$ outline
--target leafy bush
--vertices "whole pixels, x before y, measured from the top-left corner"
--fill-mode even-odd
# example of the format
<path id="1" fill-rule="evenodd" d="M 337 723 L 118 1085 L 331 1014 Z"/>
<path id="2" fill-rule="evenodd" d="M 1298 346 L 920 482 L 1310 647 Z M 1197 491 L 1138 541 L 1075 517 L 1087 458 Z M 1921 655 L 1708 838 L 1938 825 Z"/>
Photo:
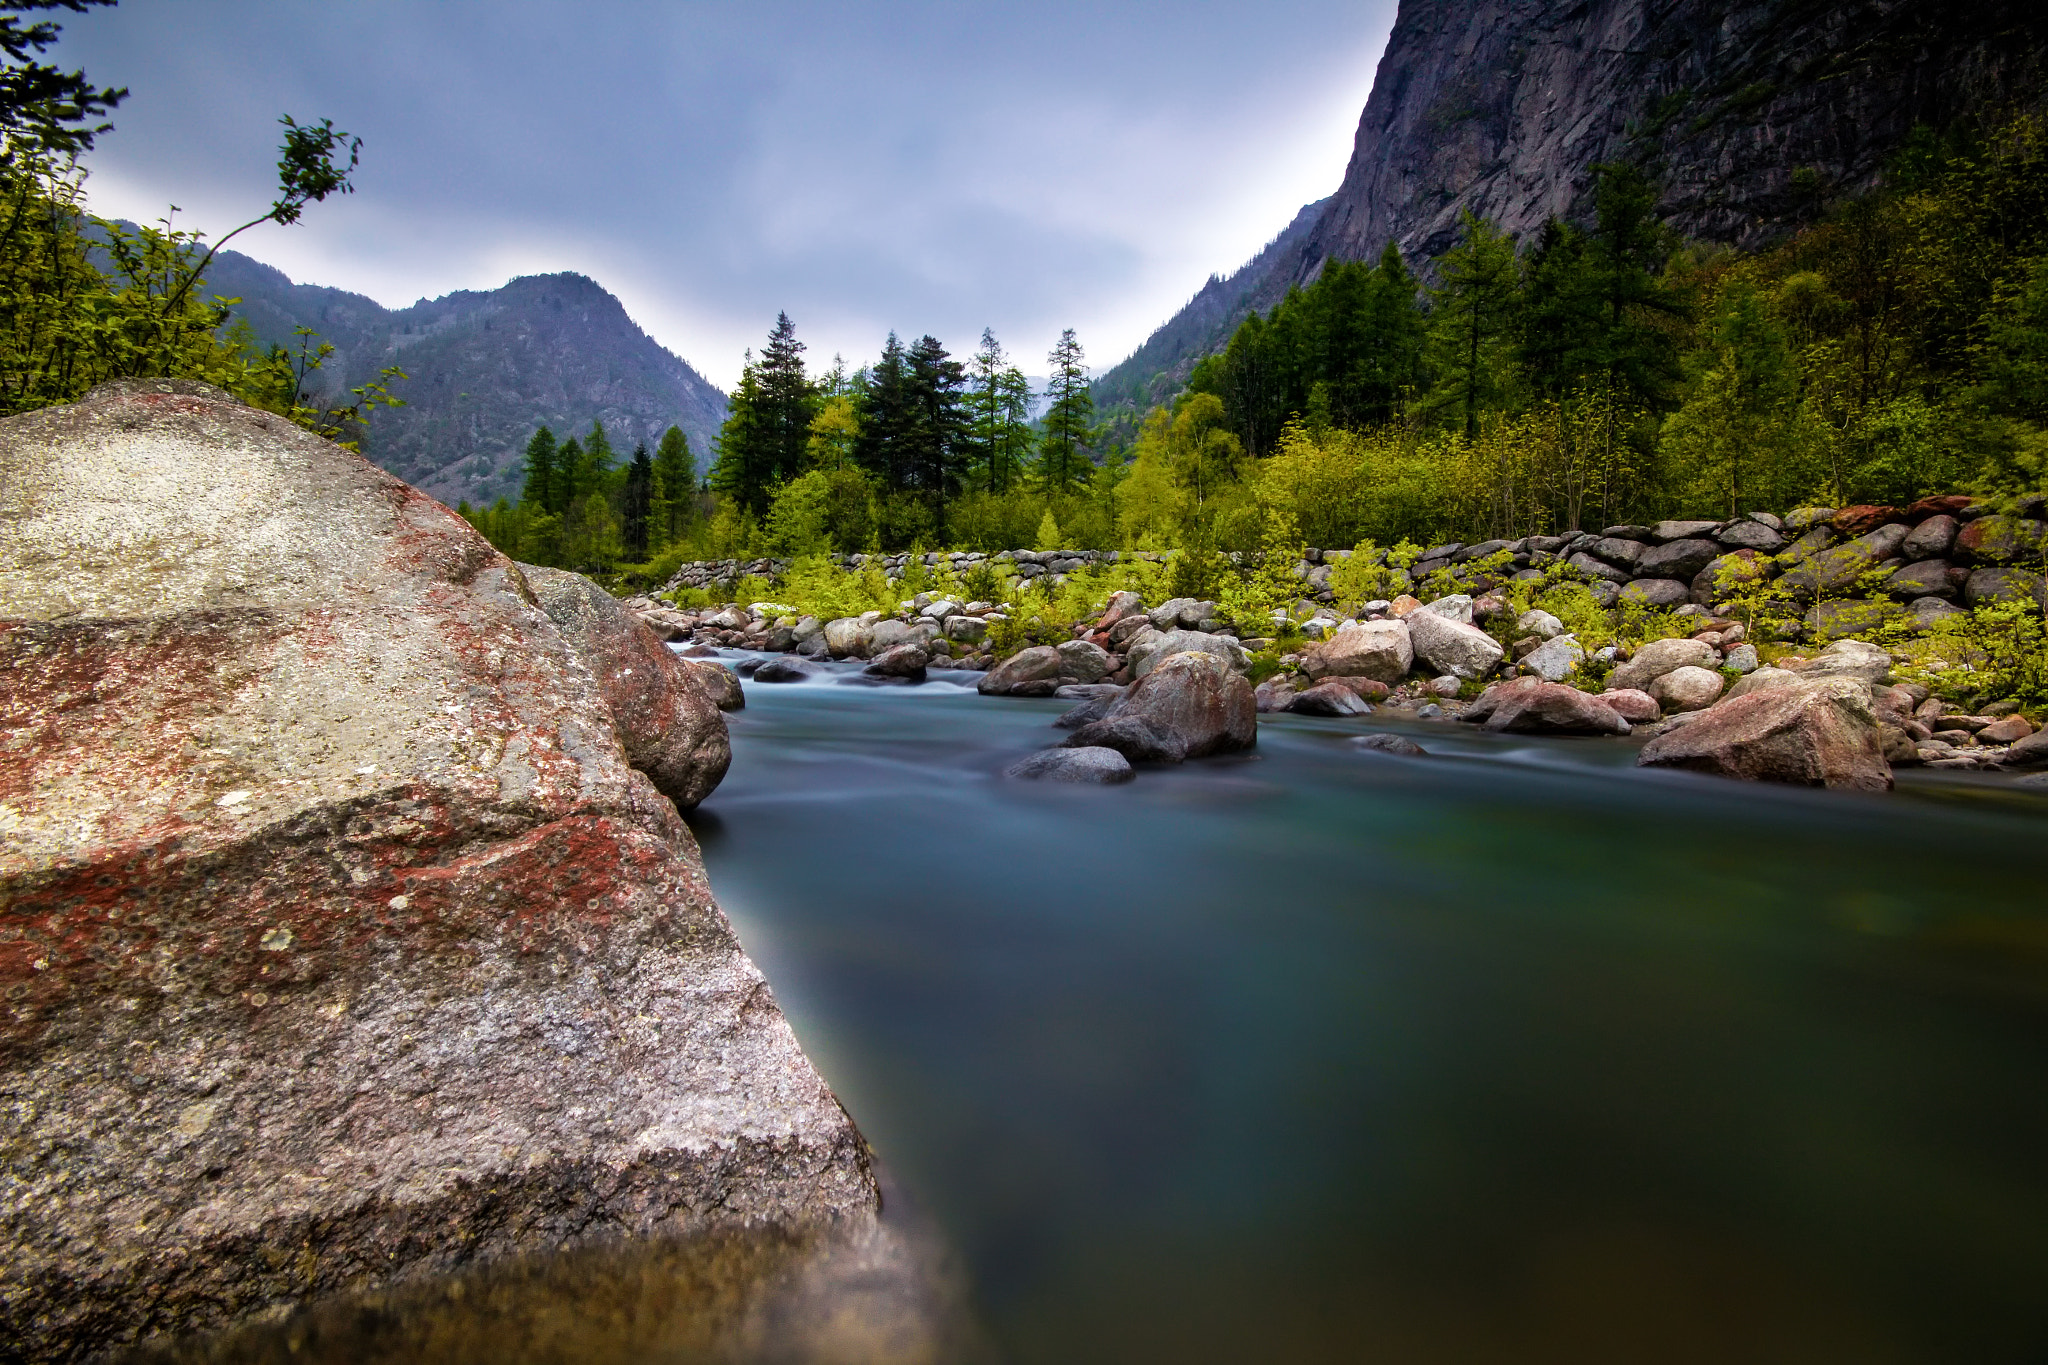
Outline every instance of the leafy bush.
<path id="1" fill-rule="evenodd" d="M 1894 670 L 1899 681 L 1919 683 L 1946 700 L 1978 706 L 1997 700 L 2011 699 L 2030 709 L 2048 704 L 2048 638 L 2041 609 L 2032 601 L 1987 602 L 1965 612 L 1942 618 L 1927 635 L 1915 637 L 1900 631 L 1883 641 L 1907 656 Z"/>

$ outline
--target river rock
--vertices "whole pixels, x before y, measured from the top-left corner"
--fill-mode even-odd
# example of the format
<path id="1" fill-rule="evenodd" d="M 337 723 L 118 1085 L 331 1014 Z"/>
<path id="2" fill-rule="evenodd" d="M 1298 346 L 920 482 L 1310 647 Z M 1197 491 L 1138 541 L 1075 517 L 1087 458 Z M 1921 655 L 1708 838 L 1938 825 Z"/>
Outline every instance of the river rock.
<path id="1" fill-rule="evenodd" d="M 1178 653 L 1191 651 L 1209 654 L 1222 660 L 1239 673 L 1249 667 L 1242 644 L 1233 637 L 1198 631 L 1178 629 L 1161 633 L 1140 633 L 1131 640 L 1126 649 L 1126 659 L 1134 679 L 1147 675 L 1159 662 Z"/>
<path id="2" fill-rule="evenodd" d="M 2048 590 L 2041 575 L 2023 569 L 2007 567 L 1976 568 L 1969 575 L 1962 594 L 1965 601 L 1974 606 L 1996 601 L 2021 602 L 2030 600 L 2048 610 Z"/>
<path id="3" fill-rule="evenodd" d="M 1293 698 L 1302 688 L 1297 675 L 1278 675 L 1268 678 L 1254 688 L 1255 709 L 1260 713 L 1276 713 L 1288 710 Z"/>
<path id="4" fill-rule="evenodd" d="M 692 808 L 712 792 L 729 767 L 731 754 L 726 726 L 718 704 L 688 662 L 678 657 L 657 634 L 609 593 L 584 576 L 563 570 L 522 565 L 521 572 L 539 603 L 596 682 L 614 719 L 629 762 L 683 809 Z"/>
<path id="5" fill-rule="evenodd" d="M 1516 628 L 1520 635 L 1532 635 L 1544 640 L 1552 639 L 1563 633 L 1565 628 L 1563 622 L 1550 612 L 1539 609 L 1531 609 L 1523 613 L 1516 621 Z"/>
<path id="6" fill-rule="evenodd" d="M 1031 646 L 992 667 L 977 683 L 977 690 L 984 695 L 1051 695 L 1060 676 L 1063 661 L 1056 649 L 1050 646 Z"/>
<path id="7" fill-rule="evenodd" d="M 1118 622 L 1135 614 L 1141 615 L 1146 612 L 1142 597 L 1136 593 L 1128 591 L 1119 591 L 1111 594 L 1102 613 L 1096 621 L 1096 629 L 1107 630 Z"/>
<path id="8" fill-rule="evenodd" d="M 1645 551 L 1637 563 L 1637 573 L 1645 578 L 1681 580 L 1687 584 L 1723 552 L 1713 540 L 1701 538 L 1687 538 L 1660 544 Z"/>
<path id="9" fill-rule="evenodd" d="M 1135 775 L 1129 761 L 1115 749 L 1103 747 L 1054 748 L 1033 754 L 1005 770 L 1005 777 L 1085 784 L 1115 784 L 1132 781 Z"/>
<path id="10" fill-rule="evenodd" d="M 1303 665 L 1310 677 L 1319 681 L 1330 676 L 1361 677 L 1385 683 L 1398 682 L 1412 668 L 1414 656 L 1409 624 L 1404 619 L 1366 622 L 1346 621 L 1328 639 L 1304 651 Z"/>
<path id="11" fill-rule="evenodd" d="M 1055 647 L 1061 659 L 1061 675 L 1083 683 L 1097 683 L 1114 669 L 1109 653 L 1097 645 L 1085 640 L 1069 640 Z"/>
<path id="12" fill-rule="evenodd" d="M 1885 580 L 1884 588 L 1887 593 L 1902 600 L 1910 601 L 1929 596 L 1952 600 L 1959 595 L 1970 576 L 1969 572 L 1958 568 L 1944 559 L 1934 558 L 1904 565 Z"/>
<path id="13" fill-rule="evenodd" d="M 1744 642 L 1727 651 L 1723 661 L 1723 668 L 1742 674 L 1753 672 L 1759 665 L 1760 660 L 1756 647 Z"/>
<path id="14" fill-rule="evenodd" d="M 900 678 L 916 681 L 924 680 L 932 656 L 917 644 L 905 643 L 891 646 L 878 651 L 863 671 L 866 675 L 877 677 Z"/>
<path id="15" fill-rule="evenodd" d="M 1363 751 L 1410 757 L 1426 756 L 1426 750 L 1412 739 L 1391 732 L 1354 737 L 1350 742 L 1353 748 Z"/>
<path id="16" fill-rule="evenodd" d="M 1979 518 L 1963 525 L 1955 538 L 1953 556 L 1957 563 L 1972 567 L 2013 563 L 2022 561 L 2038 563 L 2048 542 L 2048 527 L 2039 521 L 2006 515 L 1993 515 Z"/>
<path id="17" fill-rule="evenodd" d="M 1811 601 L 1816 597 L 1833 597 L 1860 589 L 1862 578 L 1896 555 L 1909 530 L 1903 524 L 1892 524 L 1881 527 L 1838 546 L 1813 553 L 1781 576 L 1778 585 L 1800 600 Z"/>
<path id="18" fill-rule="evenodd" d="M 1500 682 L 1487 689 L 1459 718 L 1496 732 L 1627 735 L 1630 724 L 1601 699 L 1562 684 L 1526 677 Z"/>
<path id="19" fill-rule="evenodd" d="M 1748 780 L 1878 791 L 1891 789 L 1892 775 L 1884 757 L 1878 723 L 1870 705 L 1867 686 L 1856 678 L 1834 677 L 1755 691 L 1705 710 L 1683 728 L 1658 735 L 1642 748 L 1637 761 L 1643 766 L 1679 768 Z"/>
<path id="20" fill-rule="evenodd" d="M 741 681 L 733 668 L 716 659 L 682 657 L 681 661 L 689 668 L 694 679 L 719 710 L 726 713 L 745 709 L 745 698 Z"/>
<path id="21" fill-rule="evenodd" d="M 1888 681 L 1894 661 L 1888 651 L 1860 640 L 1843 638 L 1829 645 L 1793 670 L 1809 680 L 1833 677 L 1851 677 L 1872 684 Z"/>
<path id="22" fill-rule="evenodd" d="M 1104 716 L 1079 726 L 1066 742 L 1069 747 L 1103 747 L 1116 751 L 1133 762 L 1180 763 L 1188 756 L 1188 745 L 1183 737 L 1160 727 L 1143 715 Z"/>
<path id="23" fill-rule="evenodd" d="M 1802 678 L 1798 673 L 1783 669 L 1766 666 L 1756 669 L 1738 680 L 1730 687 L 1722 698 L 1723 703 L 1756 692 L 1782 687 L 1800 685 Z"/>
<path id="24" fill-rule="evenodd" d="M 753 681 L 768 683 L 781 683 L 800 682 L 816 674 L 819 670 L 815 665 L 796 659 L 774 659 L 763 662 L 753 675 Z"/>
<path id="25" fill-rule="evenodd" d="M 977 643 L 986 638 L 988 631 L 987 623 L 979 617 L 959 614 L 945 617 L 942 628 L 947 639 L 962 643 Z"/>
<path id="26" fill-rule="evenodd" d="M 2048 765 L 2048 727 L 2010 744 L 2006 750 L 2003 761 L 2007 766 L 2027 768 Z"/>
<path id="27" fill-rule="evenodd" d="M 1436 598 L 1421 609 L 1458 624 L 1471 625 L 1473 621 L 1475 602 L 1469 594 L 1458 593 Z"/>
<path id="28" fill-rule="evenodd" d="M 1647 692 L 1636 689 L 1610 689 L 1599 694 L 1597 698 L 1633 725 L 1656 722 L 1663 714 L 1659 701 Z"/>
<path id="29" fill-rule="evenodd" d="M 1132 685 L 1111 711 L 1111 717 L 1141 716 L 1163 733 L 1180 737 L 1190 758 L 1253 747 L 1257 737 L 1256 709 L 1250 685 L 1220 657 L 1199 651 L 1183 651 L 1164 658 Z"/>
<path id="30" fill-rule="evenodd" d="M 1912 561 L 1945 560 L 1951 553 L 1960 524 L 1953 515 L 1935 515 L 1928 518 L 1913 528 L 1901 543 L 1899 553 L 1905 558 Z"/>
<path id="31" fill-rule="evenodd" d="M 193 1333 L 336 1294 L 579 1245 L 872 1211 L 878 1199 L 861 1136 L 812 1068 L 709 891 L 695 844 L 673 803 L 633 767 L 600 678 L 543 610 L 523 573 L 450 511 L 350 452 L 189 380 L 106 385 L 80 402 L 0 422 L 0 668 L 13 718 L 0 781 L 0 1107 L 8 1115 L 0 1219 L 0 1336 L 11 1359 L 72 1360 L 120 1350 L 142 1333 Z"/>
<path id="32" fill-rule="evenodd" d="M 1611 688 L 1648 690 L 1655 680 L 1678 668 L 1687 666 L 1711 669 L 1719 663 L 1719 656 L 1713 647 L 1702 641 L 1688 638 L 1652 640 L 1639 648 L 1627 662 L 1617 666 L 1609 676 L 1608 683 Z"/>
<path id="33" fill-rule="evenodd" d="M 1720 696 L 1726 684 L 1720 673 L 1707 668 L 1687 665 L 1673 670 L 1653 680 L 1648 690 L 1666 712 L 1698 711 L 1712 705 Z"/>
<path id="34" fill-rule="evenodd" d="M 867 624 L 858 618 L 849 617 L 832 620 L 823 629 L 828 650 L 833 658 L 866 657 L 869 651 L 870 632 Z"/>
<path id="35" fill-rule="evenodd" d="M 1635 580 L 1623 586 L 1619 600 L 1657 609 L 1668 609 L 1689 603 L 1692 595 L 1689 583 L 1669 578 L 1645 578 Z"/>
<path id="36" fill-rule="evenodd" d="M 1710 538 L 1720 529 L 1721 523 L 1712 521 L 1700 521 L 1667 520 L 1654 524 L 1651 539 L 1660 546 L 1697 538 Z"/>
<path id="37" fill-rule="evenodd" d="M 1318 684 L 1296 694 L 1290 700 L 1286 710 L 1299 714 L 1334 717 L 1357 716 L 1371 713 L 1374 707 L 1352 690 L 1335 680 Z"/>
<path id="38" fill-rule="evenodd" d="M 1776 530 L 1753 519 L 1745 519 L 1728 524 L 1714 537 L 1719 545 L 1730 549 L 1749 550 L 1763 554 L 1775 554 L 1785 546 L 1785 537 Z"/>
<path id="39" fill-rule="evenodd" d="M 1185 625 L 1191 628 L 1211 612 L 1213 605 L 1193 598 L 1172 598 L 1145 613 L 1152 627 L 1162 632 L 1170 631 L 1179 626 Z"/>
<path id="40" fill-rule="evenodd" d="M 1448 619 L 1437 613 L 1426 609 L 1411 613 L 1405 619 L 1415 658 L 1428 664 L 1436 670 L 1466 679 L 1475 679 L 1486 675 L 1498 665 L 1504 653 L 1500 644 L 1483 630 Z"/>

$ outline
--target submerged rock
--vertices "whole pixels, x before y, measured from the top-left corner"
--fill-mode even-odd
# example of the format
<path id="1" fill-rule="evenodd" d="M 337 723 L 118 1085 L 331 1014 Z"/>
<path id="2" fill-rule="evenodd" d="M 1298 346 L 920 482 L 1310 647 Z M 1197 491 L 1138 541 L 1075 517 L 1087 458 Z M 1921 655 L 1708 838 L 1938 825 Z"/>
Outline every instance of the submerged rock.
<path id="1" fill-rule="evenodd" d="M 7 1197 L 0 1204 L 0 1336 L 15 1359 L 83 1359 L 153 1333 L 196 1331 L 336 1293 L 552 1249 L 873 1209 L 877 1196 L 862 1138 L 809 1063 L 709 890 L 694 841 L 672 802 L 629 764 L 623 725 L 590 661 L 542 611 L 523 573 L 447 509 L 345 450 L 199 384 L 140 380 L 0 424 L 0 655 L 12 736 L 0 783 L 8 825 L 0 853 L 0 1103 L 7 1114 Z"/>
<path id="2" fill-rule="evenodd" d="M 1749 780 L 1879 791 L 1891 789 L 1892 779 L 1867 684 L 1854 677 L 1766 684 L 1697 713 L 1685 727 L 1657 735 L 1638 754 L 1639 765 L 1673 767 Z M 1765 669 L 1742 681 L 1755 684 Z"/>
<path id="3" fill-rule="evenodd" d="M 886 678 L 899 678 L 914 681 L 924 680 L 932 656 L 923 648 L 915 644 L 896 644 L 877 652 L 862 672 L 871 676 Z"/>
<path id="4" fill-rule="evenodd" d="M 815 665 L 797 659 L 773 659 L 763 663 L 753 674 L 753 681 L 768 683 L 783 683 L 800 682 L 821 672 Z"/>
<path id="5" fill-rule="evenodd" d="M 1427 751 L 1412 739 L 1392 733 L 1382 733 L 1356 737 L 1350 741 L 1353 747 L 1363 751 L 1376 752 L 1408 757 L 1425 756 Z"/>
<path id="6" fill-rule="evenodd" d="M 1098 747 L 1054 748 L 1034 754 L 1004 770 L 1007 777 L 1077 783 L 1113 784 L 1131 781 L 1136 776 L 1130 762 L 1117 749 Z"/>

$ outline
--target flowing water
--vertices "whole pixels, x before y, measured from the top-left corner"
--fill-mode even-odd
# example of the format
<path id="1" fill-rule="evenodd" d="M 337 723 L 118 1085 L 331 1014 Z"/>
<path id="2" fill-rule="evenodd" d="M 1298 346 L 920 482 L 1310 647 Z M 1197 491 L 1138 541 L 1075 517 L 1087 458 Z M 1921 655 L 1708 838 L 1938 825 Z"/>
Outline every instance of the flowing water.
<path id="1" fill-rule="evenodd" d="M 1636 769 L 1628 742 L 1518 739 L 1414 721 L 1263 718 L 1256 754 L 1154 770 L 1112 789 L 1005 781 L 1004 766 L 1055 741 L 1061 702 L 981 699 L 962 674 L 916 687 L 866 687 L 840 672 L 811 683 L 749 686 L 728 778 L 692 820 L 721 899 L 809 1051 L 881 1156 L 895 1189 L 883 1226 L 822 1250 L 773 1238 L 595 1256 L 303 1314 L 183 1359 L 516 1362 L 727 1360 L 1113 1362 L 2021 1362 L 2048 1356 L 2048 799 L 1981 778 L 1908 774 L 1889 798 L 1770 788 Z M 1356 750 L 1349 737 L 1402 728 L 1430 751 L 1418 760 Z"/>
<path id="2" fill-rule="evenodd" d="M 1393 722 L 1264 718 L 1256 755 L 1148 771 L 1121 788 L 1006 782 L 1004 765 L 1057 739 L 1060 702 L 989 699 L 946 687 L 752 684 L 727 782 L 694 819 L 717 891 L 810 1051 L 887 1163 L 962 1255 L 983 1324 L 1016 1361 L 2021 1361 L 2048 1349 L 2048 795 L 1909 773 L 1887 799 L 1763 787 L 1634 769 L 1628 743 L 1494 737 L 1455 725 L 1408 723 L 1425 760 L 1356 751 L 1347 738 Z"/>

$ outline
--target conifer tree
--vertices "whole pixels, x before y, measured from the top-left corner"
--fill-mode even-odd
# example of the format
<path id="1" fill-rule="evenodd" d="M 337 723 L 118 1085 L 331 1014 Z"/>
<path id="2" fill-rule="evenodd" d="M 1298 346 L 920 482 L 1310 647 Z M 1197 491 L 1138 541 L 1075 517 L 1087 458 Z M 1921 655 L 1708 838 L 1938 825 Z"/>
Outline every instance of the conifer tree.
<path id="1" fill-rule="evenodd" d="M 663 434 L 652 459 L 658 507 L 654 519 L 654 533 L 664 545 L 681 539 L 691 518 L 697 482 L 696 462 L 686 435 L 678 426 L 671 425 Z"/>
<path id="2" fill-rule="evenodd" d="M 1008 491 L 1019 478 L 1029 453 L 1031 436 L 1028 417 L 1031 394 L 1028 380 L 1008 359 L 990 329 L 984 329 L 981 346 L 971 362 L 970 425 L 974 483 L 983 490 L 998 495 Z"/>
<path id="3" fill-rule="evenodd" d="M 587 490 L 578 485 L 586 464 L 582 444 L 573 435 L 558 447 L 556 455 L 556 476 L 551 486 L 551 499 L 546 510 L 558 517 L 566 517 L 572 503 Z"/>
<path id="4" fill-rule="evenodd" d="M 906 421 L 901 439 L 905 447 L 902 461 L 907 483 L 922 494 L 932 510 L 934 528 L 943 528 L 945 504 L 958 491 L 960 470 L 966 454 L 967 420 L 962 398 L 965 381 L 964 366 L 952 358 L 936 338 L 928 334 L 920 338 L 907 353 L 904 388 Z"/>
<path id="5" fill-rule="evenodd" d="M 655 466 L 645 443 L 637 443 L 627 469 L 623 492 L 623 514 L 621 520 L 621 534 L 625 553 L 630 560 L 641 561 L 648 557 L 655 478 Z"/>
<path id="6" fill-rule="evenodd" d="M 1094 404 L 1088 387 L 1084 353 L 1073 329 L 1065 329 L 1048 357 L 1052 370 L 1046 395 L 1051 401 L 1043 423 L 1037 467 L 1040 485 L 1050 493 L 1069 493 L 1086 477 L 1090 464 L 1087 448 L 1096 436 L 1093 428 Z"/>
<path id="7" fill-rule="evenodd" d="M 896 333 L 889 333 L 881 358 L 871 371 L 859 404 L 859 429 L 853 446 L 855 462 L 875 478 L 886 491 L 894 492 L 908 486 L 905 438 L 910 422 L 907 359 Z"/>
<path id="8" fill-rule="evenodd" d="M 1439 263 L 1439 283 L 1432 293 L 1430 351 L 1438 379 L 1434 406 L 1455 418 L 1469 439 L 1477 439 L 1479 411 L 1498 402 L 1506 386 L 1506 346 L 1519 293 L 1514 243 L 1489 222 L 1466 210 L 1460 216 L 1462 239 Z"/>
<path id="9" fill-rule="evenodd" d="M 550 429 L 543 424 L 536 431 L 526 447 L 523 466 L 524 478 L 521 495 L 521 503 L 538 511 L 548 510 L 554 503 L 554 488 L 559 476 L 556 442 Z"/>

